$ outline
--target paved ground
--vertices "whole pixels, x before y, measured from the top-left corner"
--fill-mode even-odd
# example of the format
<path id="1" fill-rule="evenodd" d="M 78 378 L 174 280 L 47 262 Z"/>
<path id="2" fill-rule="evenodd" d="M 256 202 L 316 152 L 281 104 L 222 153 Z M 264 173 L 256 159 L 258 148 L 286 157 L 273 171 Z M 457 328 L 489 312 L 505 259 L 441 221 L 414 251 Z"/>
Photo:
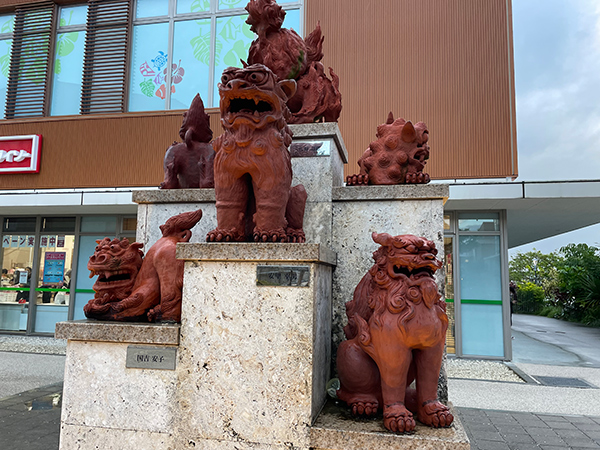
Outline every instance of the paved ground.
<path id="1" fill-rule="evenodd" d="M 529 450 L 600 449 L 600 346 L 598 346 L 600 331 L 550 319 L 525 316 L 514 316 L 514 359 L 517 369 L 528 375 L 529 383 L 514 383 L 479 380 L 449 379 L 450 397 L 469 436 L 473 450 Z M 34 389 L 4 398 L 0 394 L 0 450 L 57 450 L 60 425 L 60 396 L 63 384 L 59 383 Z M 60 366 L 60 356 L 0 353 L 0 386 L 5 385 L 10 370 L 5 362 L 30 357 L 30 362 L 20 367 L 22 377 L 25 372 Z M 591 386 L 584 388 L 546 386 L 536 383 L 536 377 L 544 376 L 569 377 L 587 381 Z M 55 376 L 39 379 L 32 379 L 31 383 L 56 383 Z"/>

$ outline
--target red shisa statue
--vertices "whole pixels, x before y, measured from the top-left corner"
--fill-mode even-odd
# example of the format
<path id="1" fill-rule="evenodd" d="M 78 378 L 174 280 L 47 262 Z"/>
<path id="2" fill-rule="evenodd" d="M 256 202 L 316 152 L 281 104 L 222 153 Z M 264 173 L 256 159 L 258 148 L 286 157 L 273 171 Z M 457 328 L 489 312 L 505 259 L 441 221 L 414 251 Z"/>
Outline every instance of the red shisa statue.
<path id="1" fill-rule="evenodd" d="M 210 126 L 209 115 L 205 113 L 204 106 L 201 98 L 198 93 L 193 100 L 188 111 L 183 113 L 183 119 L 179 134 L 183 142 L 179 143 L 175 141 L 167 150 L 164 159 L 164 172 L 165 178 L 159 187 L 163 189 L 208 188 L 214 187 L 213 161 L 215 153 L 210 142 L 213 136 Z"/>
<path id="2" fill-rule="evenodd" d="M 151 247 L 143 259 L 142 244 L 135 242 L 130 244 L 127 238 L 121 240 L 106 238 L 99 240 L 95 252 L 89 259 L 88 268 L 91 277 L 99 275 L 93 287 L 95 295 L 84 308 L 85 315 L 89 318 L 120 321 L 181 322 L 181 305 L 183 281 L 184 261 L 176 259 L 176 243 L 181 242 L 188 242 L 192 234 L 190 230 L 202 218 L 202 210 L 197 210 L 180 214 L 169 219 L 160 227 L 163 236 Z"/>
<path id="3" fill-rule="evenodd" d="M 377 140 L 371 143 L 358 162 L 360 173 L 356 175 L 347 176 L 347 186 L 363 185 L 424 184 L 430 181 L 429 175 L 422 172 L 429 156 L 429 147 L 427 143 L 429 136 L 427 127 L 424 122 L 419 122 L 414 125 L 409 121 L 399 118 L 394 120 L 392 112 L 390 112 L 386 123 L 377 127 Z"/>
<path id="4" fill-rule="evenodd" d="M 433 274 L 443 265 L 436 257 L 437 251 L 432 241 L 411 235 L 392 236 L 386 233 L 373 233 L 373 240 L 382 246 L 373 254 L 375 264 L 362 279 L 355 290 L 353 300 L 345 304 L 349 323 L 344 329 L 347 339 L 338 348 L 337 365 L 341 386 L 336 395 L 351 407 L 353 414 L 372 416 L 382 407 L 385 428 L 395 432 L 411 432 L 415 427 L 414 413 L 419 421 L 431 427 L 449 427 L 454 419 L 448 407 L 437 400 L 438 379 L 442 362 L 448 321 L 445 302 L 441 299 Z M 407 387 L 416 379 L 416 391 Z"/>
<path id="5" fill-rule="evenodd" d="M 303 221 L 307 193 L 302 185 L 291 187 L 292 177 L 291 157 L 288 148 L 292 140 L 292 133 L 286 122 L 290 114 L 285 102 L 294 95 L 296 84 L 293 80 L 279 80 L 265 65 L 256 64 L 242 68 L 229 67 L 223 73 L 219 85 L 221 121 L 225 132 L 213 142 L 216 153 L 214 165 L 217 218 L 217 228 L 207 234 L 207 241 L 304 242 Z"/>
<path id="6" fill-rule="evenodd" d="M 321 34 L 320 23 L 304 41 L 294 30 L 281 28 L 286 12 L 273 0 L 250 0 L 245 9 L 250 13 L 247 20 L 251 30 L 258 35 L 250 46 L 247 64 L 264 64 L 280 79 L 294 79 L 297 83 L 296 93 L 288 99 L 287 104 L 292 114 L 287 123 L 337 122 L 341 111 L 341 95 L 339 91 L 339 79 L 330 67 L 329 71 L 332 81 L 328 78 L 320 61 L 323 57 L 322 46 L 324 38 Z"/>

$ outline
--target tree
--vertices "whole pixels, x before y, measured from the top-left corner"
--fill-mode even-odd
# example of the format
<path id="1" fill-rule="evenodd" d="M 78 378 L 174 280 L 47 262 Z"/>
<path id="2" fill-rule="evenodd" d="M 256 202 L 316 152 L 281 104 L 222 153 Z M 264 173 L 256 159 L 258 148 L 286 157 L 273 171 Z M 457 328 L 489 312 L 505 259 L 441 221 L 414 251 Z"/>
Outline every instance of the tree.
<path id="1" fill-rule="evenodd" d="M 518 285 L 522 285 L 526 283 L 532 283 L 542 288 L 547 299 L 551 298 L 558 287 L 559 283 L 559 268 L 562 267 L 563 257 L 556 253 L 545 254 L 535 249 L 533 251 L 522 253 L 518 253 L 512 257 L 509 263 L 509 279 Z"/>
<path id="2" fill-rule="evenodd" d="M 594 324 L 600 322 L 600 249 L 582 243 L 580 244 L 570 244 L 561 248 L 560 252 L 564 258 L 563 262 L 559 269 L 559 280 L 558 297 L 561 301 L 566 318 L 590 324 Z"/>

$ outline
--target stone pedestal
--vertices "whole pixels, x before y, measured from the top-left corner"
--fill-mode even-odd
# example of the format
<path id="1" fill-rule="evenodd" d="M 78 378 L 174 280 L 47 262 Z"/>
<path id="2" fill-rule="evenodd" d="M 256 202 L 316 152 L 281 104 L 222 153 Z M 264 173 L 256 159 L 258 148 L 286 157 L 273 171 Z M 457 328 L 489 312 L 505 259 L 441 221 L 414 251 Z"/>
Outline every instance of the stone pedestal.
<path id="1" fill-rule="evenodd" d="M 135 449 L 162 450 L 172 448 L 173 427 L 176 422 L 176 406 L 175 398 L 177 375 L 174 370 L 126 369 L 126 354 L 129 345 L 140 345 L 163 349 L 177 347 L 179 343 L 179 325 L 128 324 L 92 321 L 58 322 L 55 337 L 68 340 L 66 358 L 61 421 L 60 450 L 89 449 Z"/>
<path id="2" fill-rule="evenodd" d="M 308 449 L 310 445 L 310 426 L 325 402 L 325 386 L 329 377 L 331 306 L 331 274 L 336 255 L 325 247 L 313 244 L 178 244 L 178 258 L 186 260 L 180 345 L 177 375 L 177 400 L 179 420 L 175 436 L 177 448 L 226 449 L 267 448 L 271 449 L 286 448 Z M 281 272 L 290 266 L 306 268 L 309 276 L 307 286 L 259 285 L 256 272 L 261 265 L 274 273 Z"/>
<path id="3" fill-rule="evenodd" d="M 337 123 L 323 123 L 321 124 L 309 124 L 289 125 L 295 135 L 292 147 L 292 166 L 294 177 L 291 185 L 303 184 L 307 190 L 308 196 L 305 212 L 304 227 L 307 243 L 323 244 L 332 247 L 332 187 L 339 187 L 343 185 L 343 166 L 347 161 L 347 153 Z M 217 227 L 214 189 L 194 189 L 156 190 L 133 191 L 133 201 L 139 204 L 137 218 L 138 222 L 136 240 L 144 244 L 146 250 L 161 237 L 159 226 L 172 216 L 188 211 L 203 209 L 203 216 L 199 223 L 192 228 L 192 243 L 205 242 L 207 233 Z M 294 145 L 308 144 L 318 148 L 310 155 L 300 156 L 299 152 L 294 152 Z"/>

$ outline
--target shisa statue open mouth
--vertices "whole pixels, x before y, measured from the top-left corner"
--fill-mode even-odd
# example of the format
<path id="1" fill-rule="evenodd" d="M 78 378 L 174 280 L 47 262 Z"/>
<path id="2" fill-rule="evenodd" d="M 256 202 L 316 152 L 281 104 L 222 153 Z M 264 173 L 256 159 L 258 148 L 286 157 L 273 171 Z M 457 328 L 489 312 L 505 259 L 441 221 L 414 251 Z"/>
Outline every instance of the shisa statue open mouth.
<path id="1" fill-rule="evenodd" d="M 96 275 L 99 275 L 93 287 L 96 292 L 101 293 L 109 291 L 115 295 L 115 299 L 117 298 L 121 299 L 126 297 L 131 291 L 134 285 L 136 277 L 141 266 L 142 260 L 141 244 L 137 243 L 130 244 L 126 237 L 122 240 L 116 239 L 105 238 L 102 240 L 97 241 L 97 246 L 95 252 L 90 259 L 87 266 L 90 271 L 90 278 Z"/>
<path id="2" fill-rule="evenodd" d="M 231 128 L 246 124 L 255 129 L 261 129 L 270 123 L 276 122 L 277 129 L 282 129 L 286 124 L 285 120 L 289 117 L 289 111 L 285 103 L 287 99 L 295 91 L 295 82 L 288 80 L 278 81 L 273 73 L 265 66 L 258 64 L 244 68 L 238 68 L 230 67 L 223 72 L 219 89 L 221 100 L 220 106 L 222 113 L 222 123 L 224 127 Z"/>

